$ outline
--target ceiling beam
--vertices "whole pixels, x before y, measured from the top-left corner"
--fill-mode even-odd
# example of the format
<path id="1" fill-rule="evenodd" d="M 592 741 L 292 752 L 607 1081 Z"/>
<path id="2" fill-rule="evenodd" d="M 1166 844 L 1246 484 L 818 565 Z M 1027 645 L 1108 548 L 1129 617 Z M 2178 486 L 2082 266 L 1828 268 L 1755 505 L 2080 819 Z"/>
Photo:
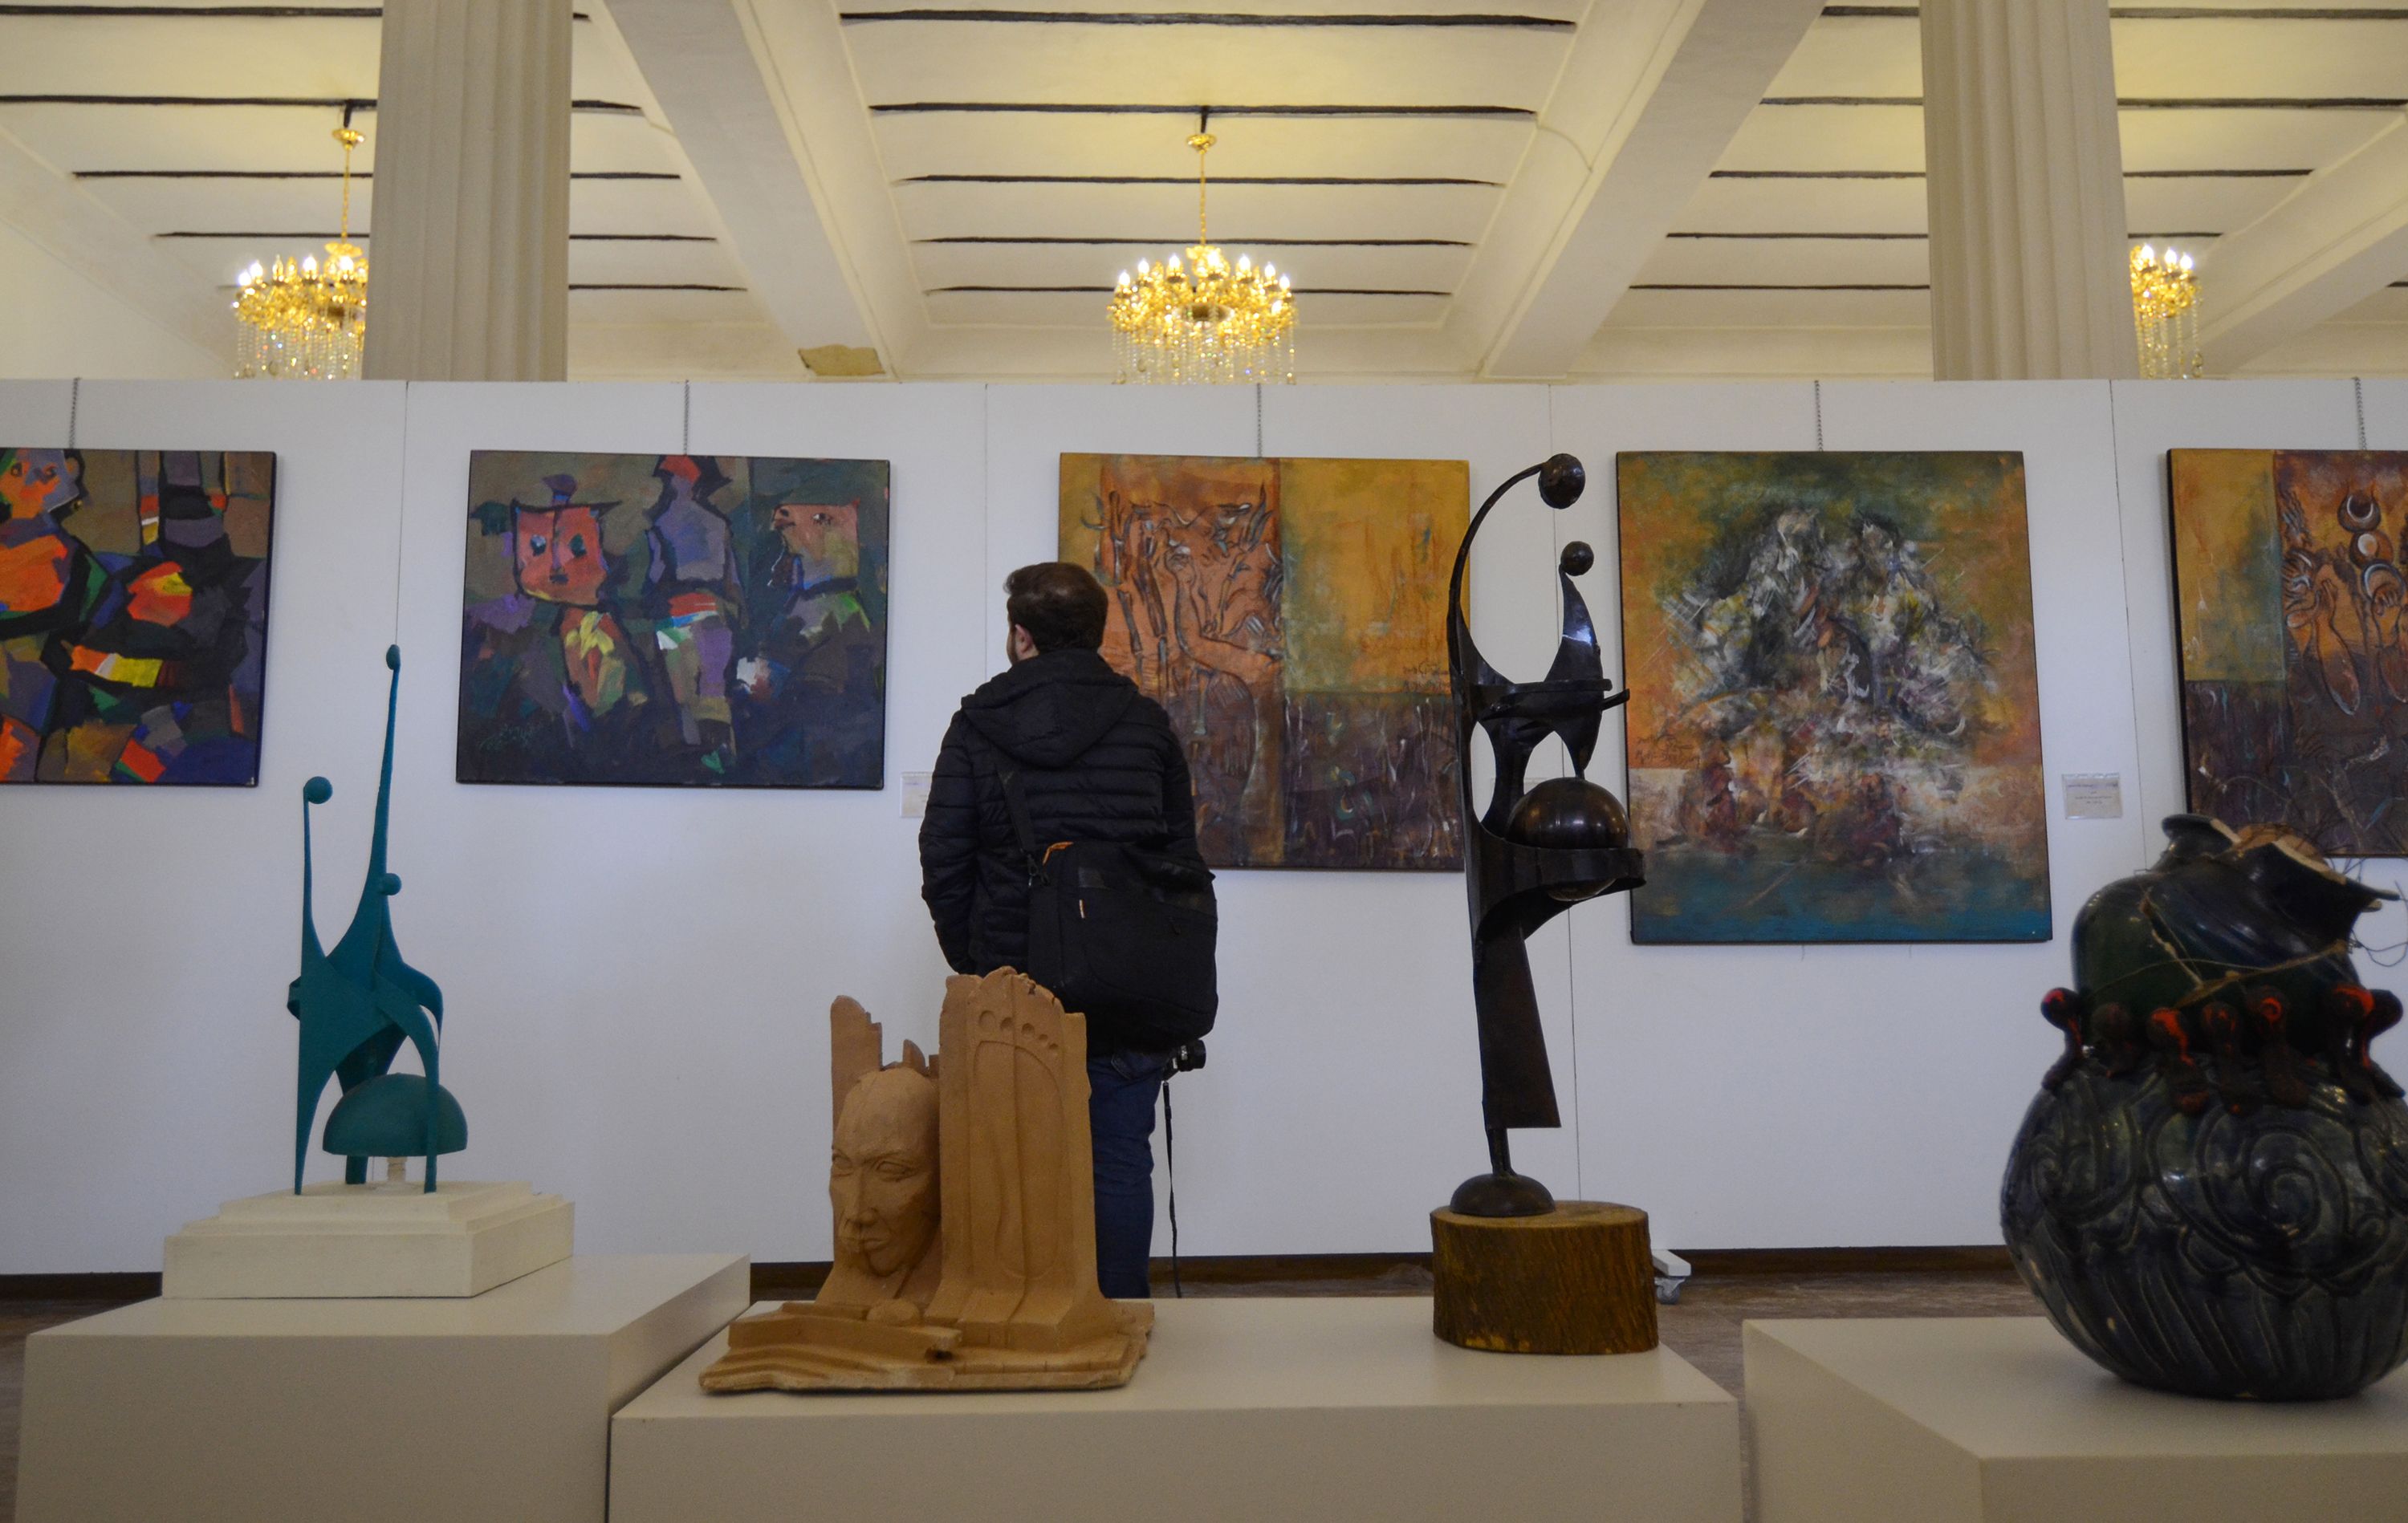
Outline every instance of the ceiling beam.
<path id="1" fill-rule="evenodd" d="M 1530 149 L 1447 320 L 1451 334 L 1485 377 L 1552 379 L 1568 374 L 1613 306 L 1696 193 L 1821 10 L 1821 0 L 1644 0 L 1639 4 L 1593 7 L 1552 94 Z"/>
<path id="2" fill-rule="evenodd" d="M 230 363 L 234 330 L 227 297 L 29 149 L 9 134 L 0 130 L 0 221 L 86 279 L 165 330 L 222 363 Z"/>
<path id="3" fill-rule="evenodd" d="M 2281 343 L 2354 306 L 2408 274 L 2408 117 L 2401 117 L 2346 157 L 2313 176 L 2257 221 L 2222 237 L 2200 261 L 2202 293 L 2200 326 L 2201 349 L 2212 373 L 2229 374 Z"/>
<path id="4" fill-rule="evenodd" d="M 611 0 L 607 10 L 725 230 L 727 247 L 745 271 L 752 292 L 795 349 L 831 344 L 874 348 L 892 362 L 896 344 L 876 320 L 855 265 L 830 226 L 826 197 L 770 64 L 760 54 L 741 0 Z"/>

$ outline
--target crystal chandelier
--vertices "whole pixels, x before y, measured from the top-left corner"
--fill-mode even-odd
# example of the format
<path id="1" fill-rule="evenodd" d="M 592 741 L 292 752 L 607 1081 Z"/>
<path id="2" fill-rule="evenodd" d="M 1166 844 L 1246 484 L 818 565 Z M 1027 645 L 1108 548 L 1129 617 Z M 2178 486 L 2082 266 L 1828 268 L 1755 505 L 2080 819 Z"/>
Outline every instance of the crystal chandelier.
<path id="1" fill-rule="evenodd" d="M 2198 349 L 2197 322 L 2200 285 L 2193 270 L 2194 259 L 2170 247 L 2161 253 L 2145 243 L 2130 254 L 2130 282 L 2143 377 L 2151 379 L 2197 378 L 2205 376 L 2203 358 Z"/>
<path id="2" fill-rule="evenodd" d="M 360 375 L 369 266 L 362 250 L 348 238 L 351 152 L 365 137 L 351 126 L 348 108 L 343 125 L 333 134 L 345 154 L 338 239 L 326 245 L 323 265 L 313 256 L 296 262 L 280 256 L 265 269 L 256 260 L 239 276 L 233 307 L 241 322 L 242 351 L 236 377 L 351 379 Z"/>
<path id="3" fill-rule="evenodd" d="M 1186 144 L 1198 153 L 1199 235 L 1197 243 L 1158 265 L 1140 259 L 1134 278 L 1122 272 L 1110 302 L 1119 382 L 1295 382 L 1295 302 L 1287 278 L 1268 263 L 1257 268 L 1247 254 L 1239 254 L 1233 265 L 1209 237 L 1205 157 L 1217 139 L 1208 132 L 1209 111 Z"/>

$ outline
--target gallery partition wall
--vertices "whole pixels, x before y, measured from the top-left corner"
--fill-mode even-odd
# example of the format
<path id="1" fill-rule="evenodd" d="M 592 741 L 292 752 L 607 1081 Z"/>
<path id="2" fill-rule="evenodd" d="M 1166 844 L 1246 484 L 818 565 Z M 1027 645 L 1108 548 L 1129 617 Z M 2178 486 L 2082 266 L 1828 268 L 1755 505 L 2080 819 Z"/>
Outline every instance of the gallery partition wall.
<path id="1" fill-rule="evenodd" d="M 1515 500 L 1482 535 L 1468 598 L 1481 648 L 1509 677 L 1540 675 L 1558 638 L 1554 552 L 1575 538 L 1599 550 L 1585 588 L 1612 676 L 1621 672 L 1619 587 L 1614 456 L 1627 451 L 2016 451 L 2023 457 L 2051 937 L 1996 944 L 1634 946 L 1625 902 L 1575 906 L 1529 943 L 1566 1124 L 1515 1136 L 1515 1159 L 1563 1193 L 1643 1205 L 1669 1248 L 1996 1243 L 1999 1174 L 2022 1110 L 2060 1043 L 2036 1008 L 2067 977 L 2071 926 L 2088 892 L 2155 856 L 2157 819 L 2185 802 L 2164 458 L 2169 448 L 2408 449 L 2408 382 L 2404 381 L 1145 389 L 953 386 L 0 383 L 0 445 L 276 453 L 273 582 L 256 788 L 6 788 L 0 810 L 0 1274 L 150 1270 L 163 1236 L 289 1164 L 293 1032 L 281 1002 L 297 960 L 303 780 L 335 781 L 315 826 L 322 861 L 357 862 L 369 831 L 390 643 L 403 648 L 392 855 L 399 941 L 448 994 L 443 1077 L 476 1120 L 458 1177 L 532 1180 L 578 1201 L 581 1245 L 595 1251 L 733 1249 L 765 1260 L 825 1259 L 826 1005 L 850 993 L 898 1035 L 932 1042 L 944 970 L 919 899 L 910 775 L 927 771 L 955 702 L 1002 664 L 1001 578 L 1015 565 L 1055 557 L 1064 453 L 1465 460 L 1472 500 L 1558 449 L 1586 462 L 1589 491 L 1561 515 Z M 882 788 L 773 790 L 464 784 L 455 780 L 473 450 L 587 451 L 888 463 Z M 1478 1072 L 1459 874 L 1292 870 L 1223 874 L 1222 1013 L 1207 1070 L 1176 1080 L 1182 1248 L 1198 1255 L 1423 1250 L 1426 1215 L 1479 1155 Z M 1626 794 L 1617 717 L 1591 771 Z M 2084 777 L 2082 818 L 2068 817 L 2066 776 Z M 2395 908 L 2367 936 L 2408 940 Z"/>

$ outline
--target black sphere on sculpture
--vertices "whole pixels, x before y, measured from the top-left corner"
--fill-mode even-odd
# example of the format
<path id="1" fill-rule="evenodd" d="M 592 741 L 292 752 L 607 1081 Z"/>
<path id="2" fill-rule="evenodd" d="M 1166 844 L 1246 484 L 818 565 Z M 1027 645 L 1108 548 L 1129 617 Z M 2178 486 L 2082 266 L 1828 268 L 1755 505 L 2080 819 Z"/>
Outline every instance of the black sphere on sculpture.
<path id="1" fill-rule="evenodd" d="M 1627 847 L 1630 830 L 1625 806 L 1610 790 L 1580 776 L 1548 779 L 1534 786 L 1514 806 L 1501 833 L 1517 845 L 1554 850 L 1607 849 Z M 1570 882 L 1551 886 L 1550 894 L 1561 903 L 1576 903 L 1595 896 L 1612 884 L 1612 878 L 1593 882 Z"/>
<path id="2" fill-rule="evenodd" d="M 1568 453 L 1558 453 L 1541 464 L 1538 471 L 1538 482 L 1541 498 L 1549 506 L 1558 509 L 1566 508 L 1580 498 L 1584 489 L 1585 479 L 1584 467 L 1577 458 Z"/>
<path id="3" fill-rule="evenodd" d="M 1559 569 L 1563 575 L 1572 576 L 1584 576 L 1595 563 L 1595 551 L 1586 542 L 1575 540 L 1566 544 L 1559 556 Z"/>

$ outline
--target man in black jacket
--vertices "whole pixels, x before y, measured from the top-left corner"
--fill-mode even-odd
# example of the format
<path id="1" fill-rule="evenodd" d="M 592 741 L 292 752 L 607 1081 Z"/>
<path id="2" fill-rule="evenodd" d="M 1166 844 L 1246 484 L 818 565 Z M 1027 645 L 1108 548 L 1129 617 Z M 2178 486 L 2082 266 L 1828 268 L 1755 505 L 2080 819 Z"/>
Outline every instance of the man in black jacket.
<path id="1" fill-rule="evenodd" d="M 920 833 L 924 892 L 945 959 L 956 972 L 977 975 L 1026 964 L 1029 878 L 1001 780 L 1005 771 L 1017 772 L 1035 839 L 1133 844 L 1197 857 L 1193 795 L 1183 753 L 1163 710 L 1099 655 L 1108 616 L 1107 596 L 1093 576 L 1074 563 L 1044 562 L 1017 569 L 1006 580 L 1010 667 L 965 699 L 943 739 Z M 1154 1216 L 1150 1135 L 1169 1054 L 1129 1050 L 1107 1023 L 1090 1021 L 1088 1046 L 1099 1285 L 1108 1297 L 1144 1298 Z"/>

